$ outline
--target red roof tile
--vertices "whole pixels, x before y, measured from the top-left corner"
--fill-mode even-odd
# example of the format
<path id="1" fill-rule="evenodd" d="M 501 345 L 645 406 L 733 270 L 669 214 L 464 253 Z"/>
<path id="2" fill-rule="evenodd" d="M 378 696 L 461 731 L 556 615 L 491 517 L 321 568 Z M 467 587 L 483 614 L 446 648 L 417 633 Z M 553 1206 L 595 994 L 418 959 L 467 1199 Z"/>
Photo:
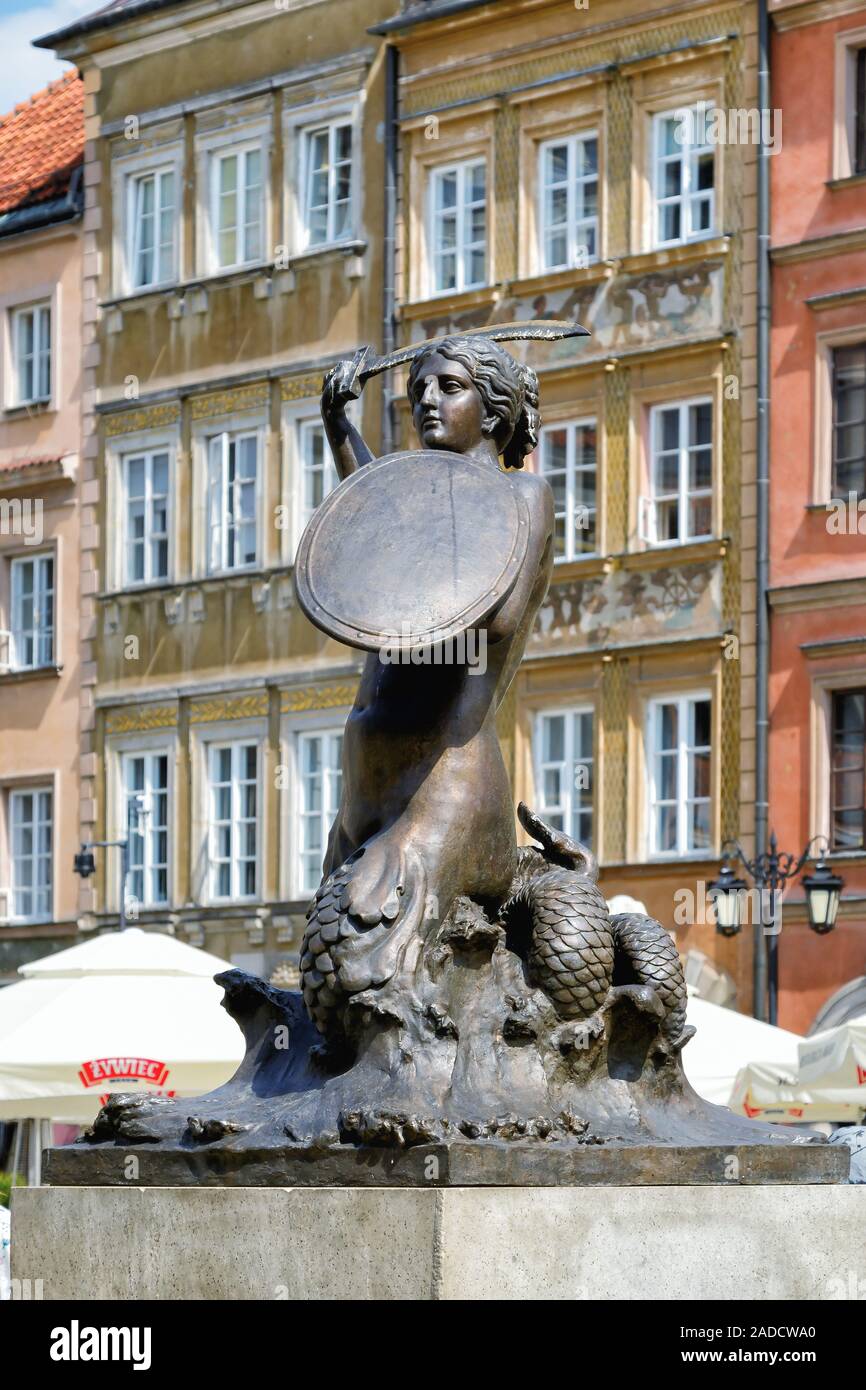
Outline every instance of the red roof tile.
<path id="1" fill-rule="evenodd" d="M 59 79 L 14 108 L 9 114 L 0 118 L 0 214 L 63 196 L 68 191 L 72 173 L 83 159 L 84 137 L 83 84 L 77 70 L 72 69 Z"/>
<path id="2" fill-rule="evenodd" d="M 36 455 L 38 456 L 4 458 L 0 456 L 0 472 L 18 471 L 34 467 L 59 464 L 64 456 L 48 455 Z"/>

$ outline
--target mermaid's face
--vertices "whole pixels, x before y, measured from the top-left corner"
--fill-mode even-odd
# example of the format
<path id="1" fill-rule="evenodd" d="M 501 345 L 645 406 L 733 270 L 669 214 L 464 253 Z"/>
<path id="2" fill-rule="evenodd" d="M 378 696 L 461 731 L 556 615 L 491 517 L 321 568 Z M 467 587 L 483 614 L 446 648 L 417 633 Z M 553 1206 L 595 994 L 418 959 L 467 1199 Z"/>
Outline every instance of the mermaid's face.
<path id="1" fill-rule="evenodd" d="M 416 372 L 411 389 L 411 403 L 414 427 L 422 447 L 464 453 L 479 444 L 485 436 L 483 427 L 487 417 L 483 401 L 468 370 L 461 364 L 444 357 L 436 351 L 424 358 Z"/>

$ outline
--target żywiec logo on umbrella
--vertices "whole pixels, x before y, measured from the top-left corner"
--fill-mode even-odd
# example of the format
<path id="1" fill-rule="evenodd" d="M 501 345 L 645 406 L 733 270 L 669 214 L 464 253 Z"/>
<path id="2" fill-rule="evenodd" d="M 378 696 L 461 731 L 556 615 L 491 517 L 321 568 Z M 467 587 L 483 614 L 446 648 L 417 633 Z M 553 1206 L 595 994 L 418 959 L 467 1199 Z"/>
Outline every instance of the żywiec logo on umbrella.
<path id="1" fill-rule="evenodd" d="M 169 1074 L 169 1067 L 164 1062 L 138 1057 L 110 1057 L 83 1062 L 78 1074 L 79 1078 L 85 1088 L 100 1086 L 116 1081 L 133 1082 L 144 1081 L 159 1087 L 164 1086 Z"/>

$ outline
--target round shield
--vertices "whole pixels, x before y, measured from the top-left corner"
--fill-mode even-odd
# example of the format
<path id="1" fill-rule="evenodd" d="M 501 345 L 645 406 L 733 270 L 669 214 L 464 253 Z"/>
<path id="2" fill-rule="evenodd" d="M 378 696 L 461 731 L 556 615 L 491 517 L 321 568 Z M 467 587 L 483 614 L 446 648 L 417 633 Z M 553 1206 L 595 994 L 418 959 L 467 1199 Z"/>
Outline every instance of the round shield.
<path id="1" fill-rule="evenodd" d="M 389 645 L 412 649 L 451 639 L 486 619 L 499 607 L 515 584 L 529 541 L 529 514 L 525 501 L 506 474 L 457 453 L 435 450 L 419 450 L 388 455 L 357 470 L 328 495 L 312 517 L 302 537 L 295 564 L 295 584 L 300 606 L 313 623 L 327 634 L 354 647 L 374 651 Z"/>

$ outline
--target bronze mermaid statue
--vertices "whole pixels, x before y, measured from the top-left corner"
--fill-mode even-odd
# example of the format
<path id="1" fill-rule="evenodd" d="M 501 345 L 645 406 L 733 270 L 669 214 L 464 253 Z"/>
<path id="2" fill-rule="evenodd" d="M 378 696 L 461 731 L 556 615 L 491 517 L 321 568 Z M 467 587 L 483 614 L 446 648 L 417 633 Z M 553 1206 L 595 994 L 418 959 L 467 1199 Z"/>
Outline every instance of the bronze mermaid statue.
<path id="1" fill-rule="evenodd" d="M 448 1175 L 441 1179 L 490 1182 L 514 1182 L 513 1146 L 555 1145 L 561 1157 L 527 1162 L 523 1181 L 572 1182 L 578 1158 L 603 1181 L 589 1145 L 636 1148 L 636 1181 L 654 1181 L 644 1146 L 719 1146 L 716 1159 L 690 1159 L 688 1171 L 709 1182 L 730 1145 L 789 1145 L 789 1136 L 702 1101 L 686 1079 L 680 1053 L 694 1030 L 686 1026 L 686 986 L 674 940 L 658 921 L 641 914 L 611 914 L 597 884 L 598 866 L 591 851 L 520 803 L 516 815 L 495 721 L 547 591 L 553 564 L 554 504 L 548 481 L 522 467 L 538 436 L 538 381 L 534 372 L 482 333 L 444 338 L 415 350 L 408 375 L 408 401 L 421 449 L 375 459 L 346 411 L 359 389 L 359 356 L 333 367 L 323 382 L 322 416 L 341 482 L 309 522 L 296 559 L 295 580 L 300 606 L 323 631 L 368 652 L 343 738 L 341 797 L 299 953 L 300 992 L 278 989 L 237 969 L 216 977 L 225 990 L 224 1006 L 245 1033 L 246 1055 L 231 1082 L 192 1103 L 192 1116 L 167 1099 L 117 1095 L 103 1108 L 84 1145 L 168 1144 L 142 1181 L 210 1182 L 227 1173 L 249 1182 L 380 1182 L 380 1150 L 422 1151 L 401 1170 L 408 1182 L 430 1181 L 418 1166 L 431 1145 L 448 1147 Z M 368 636 L 414 585 L 424 615 L 440 589 L 456 619 L 416 663 L 417 625 L 410 660 L 394 660 Z M 479 642 L 447 648 L 455 632 L 474 623 Z M 314 545 L 335 516 L 335 528 L 313 564 Z M 474 488 L 472 507 L 456 503 L 463 486 Z M 464 605 L 466 576 L 482 599 Z M 115 1171 L 102 1149 L 96 1175 Z M 516 819 L 531 843 L 518 846 Z"/>
<path id="2" fill-rule="evenodd" d="M 441 665 L 383 664 L 379 654 L 369 652 L 343 740 L 342 800 L 329 839 L 322 880 L 308 914 L 300 965 L 303 998 L 315 1024 L 328 1040 L 345 1038 L 352 997 L 380 988 L 402 971 L 410 973 L 432 919 L 445 920 L 458 898 L 468 898 L 513 924 L 524 909 L 527 927 L 521 938 L 529 980 L 547 993 L 562 1019 L 589 1017 L 603 1004 L 615 977 L 657 987 L 666 1009 L 665 1032 L 683 1031 L 685 990 L 679 958 L 668 932 L 648 918 L 638 933 L 634 923 L 611 917 L 596 886 L 593 856 L 520 806 L 520 820 L 543 848 L 518 850 L 510 787 L 496 729 L 496 715 L 524 653 L 535 616 L 547 592 L 553 560 L 554 502 L 549 482 L 536 473 L 522 471 L 525 457 L 538 443 L 538 377 L 496 343 L 480 336 L 445 338 L 414 359 L 408 377 L 408 399 L 417 436 L 433 470 L 444 450 L 474 459 L 490 471 L 490 486 L 511 489 L 524 499 L 529 519 L 529 539 L 516 585 L 483 626 L 484 671 L 456 662 Z M 347 416 L 346 405 L 355 393 L 353 362 L 335 367 L 325 379 L 321 412 L 341 480 L 373 461 L 372 454 Z"/>

